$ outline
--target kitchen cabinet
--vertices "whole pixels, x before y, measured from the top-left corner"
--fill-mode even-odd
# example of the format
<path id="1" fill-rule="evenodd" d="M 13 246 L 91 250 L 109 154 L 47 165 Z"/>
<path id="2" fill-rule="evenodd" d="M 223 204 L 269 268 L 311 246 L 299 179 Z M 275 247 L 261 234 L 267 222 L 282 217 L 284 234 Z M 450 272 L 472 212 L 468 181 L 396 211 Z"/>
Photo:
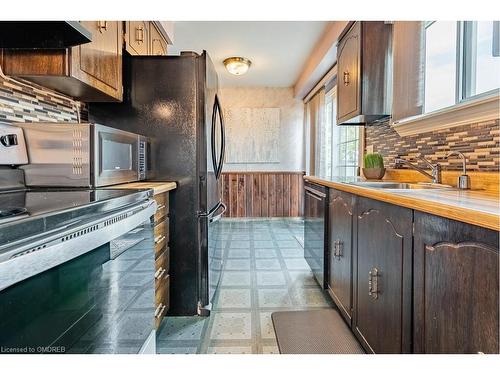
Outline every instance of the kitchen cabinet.
<path id="1" fill-rule="evenodd" d="M 150 21 L 124 21 L 125 27 L 125 50 L 132 55 L 149 55 L 150 49 Z"/>
<path id="2" fill-rule="evenodd" d="M 124 21 L 125 32 L 124 36 L 125 42 L 125 50 L 132 55 L 167 55 L 167 42 L 158 25 L 158 22 L 150 21 Z"/>
<path id="3" fill-rule="evenodd" d="M 362 125 L 374 123 L 376 121 L 387 118 L 391 113 L 391 95 L 392 25 L 381 21 L 351 22 L 340 37 L 337 48 L 337 69 L 338 73 L 337 96 L 337 124 L 343 124 Z"/>
<path id="4" fill-rule="evenodd" d="M 368 352 L 381 353 L 407 353 L 411 352 L 412 245 L 412 234 L 413 210 L 362 197 L 358 197 L 357 202 L 355 231 L 357 239 L 355 244 L 354 261 L 356 265 L 353 277 L 354 281 L 353 328 L 355 334 Z"/>
<path id="5" fill-rule="evenodd" d="M 29 49 L 3 49 L 2 54 L 2 68 L 5 74 L 22 78 L 55 90 L 81 100 L 93 102 L 121 101 L 123 96 L 122 77 L 122 54 L 123 34 L 121 21 L 80 21 L 81 25 L 92 34 L 92 42 L 70 48 L 62 49 L 39 50 Z"/>
<path id="6" fill-rule="evenodd" d="M 393 82 L 392 115 L 392 123 L 396 124 L 400 121 L 410 117 L 422 114 L 424 105 L 424 89 L 425 41 L 424 22 L 418 21 L 396 21 L 393 26 Z"/>
<path id="7" fill-rule="evenodd" d="M 499 233 L 494 231 L 464 223 L 415 211 L 414 260 L 414 334 L 413 345 L 415 353 L 499 353 Z"/>
<path id="8" fill-rule="evenodd" d="M 162 56 L 167 55 L 167 42 L 163 36 L 159 29 L 154 22 L 150 22 L 150 55 L 160 55 Z"/>
<path id="9" fill-rule="evenodd" d="M 169 226 L 169 192 L 155 194 L 153 197 L 157 204 L 157 210 L 153 218 L 154 222 L 155 263 L 155 294 L 156 298 L 155 321 L 156 328 L 159 327 L 163 318 L 168 312 L 170 305 L 170 277 L 169 273 L 170 269 Z"/>
<path id="10" fill-rule="evenodd" d="M 328 278 L 327 283 L 328 291 L 334 302 L 349 326 L 351 326 L 352 310 L 352 256 L 353 222 L 353 216 L 355 201 L 355 196 L 351 194 L 339 191 L 334 189 L 330 189 L 329 206 L 329 227 Z"/>

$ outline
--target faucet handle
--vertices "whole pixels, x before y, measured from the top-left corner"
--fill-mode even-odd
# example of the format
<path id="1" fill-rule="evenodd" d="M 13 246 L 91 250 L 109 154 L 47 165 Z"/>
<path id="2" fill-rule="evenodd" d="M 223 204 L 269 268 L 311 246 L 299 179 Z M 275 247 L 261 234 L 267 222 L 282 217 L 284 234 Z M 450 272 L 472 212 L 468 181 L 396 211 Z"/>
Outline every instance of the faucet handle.
<path id="1" fill-rule="evenodd" d="M 438 164 L 433 164 L 420 154 L 417 158 L 418 159 L 424 162 L 429 168 L 434 169 L 440 165 Z"/>

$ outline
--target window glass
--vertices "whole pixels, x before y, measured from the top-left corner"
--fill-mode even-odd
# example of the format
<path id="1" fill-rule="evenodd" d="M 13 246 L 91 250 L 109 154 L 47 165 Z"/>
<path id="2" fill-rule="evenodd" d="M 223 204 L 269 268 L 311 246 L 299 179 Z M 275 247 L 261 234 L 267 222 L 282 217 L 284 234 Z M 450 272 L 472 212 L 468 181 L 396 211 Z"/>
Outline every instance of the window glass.
<path id="1" fill-rule="evenodd" d="M 484 21 L 482 22 L 470 22 L 471 26 L 470 34 L 472 39 L 471 52 L 471 78 L 470 91 L 469 95 L 472 96 L 487 92 L 500 87 L 500 71 L 499 36 L 498 21 Z"/>
<path id="2" fill-rule="evenodd" d="M 429 112 L 456 104 L 457 42 L 457 22 L 440 21 L 427 23 L 425 31 L 425 112 Z"/>

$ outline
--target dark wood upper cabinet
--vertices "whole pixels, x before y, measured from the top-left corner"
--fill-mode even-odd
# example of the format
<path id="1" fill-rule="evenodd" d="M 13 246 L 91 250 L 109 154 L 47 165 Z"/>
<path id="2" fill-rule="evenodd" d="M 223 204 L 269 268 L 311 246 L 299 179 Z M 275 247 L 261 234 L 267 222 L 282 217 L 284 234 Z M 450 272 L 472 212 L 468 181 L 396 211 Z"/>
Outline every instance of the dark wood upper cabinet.
<path id="1" fill-rule="evenodd" d="M 392 25 L 381 21 L 359 21 L 349 25 L 347 31 L 341 36 L 337 48 L 337 124 L 354 125 L 362 125 L 371 124 L 379 120 L 387 118 L 391 114 L 392 64 Z"/>
<path id="2" fill-rule="evenodd" d="M 122 77 L 122 54 L 123 34 L 121 21 L 81 21 L 82 26 L 92 33 L 92 42 L 66 49 L 42 50 L 14 49 L 6 49 L 2 51 L 2 68 L 5 74 L 20 77 L 84 101 L 94 102 L 121 101 L 123 96 Z"/>
<path id="3" fill-rule="evenodd" d="M 351 325 L 352 311 L 352 253 L 353 221 L 355 196 L 351 194 L 332 189 L 330 189 L 329 214 L 329 241 L 328 264 L 329 268 L 327 284 L 329 293 L 341 313 L 348 324 Z"/>
<path id="4" fill-rule="evenodd" d="M 424 81 L 425 47 L 424 22 L 418 21 L 396 21 L 393 26 L 393 71 L 392 122 L 396 124 L 400 121 L 410 117 L 422 114 L 424 105 Z"/>
<path id="5" fill-rule="evenodd" d="M 415 211 L 414 265 L 414 353 L 499 353 L 499 233 L 479 227 Z"/>
<path id="6" fill-rule="evenodd" d="M 358 197 L 357 202 L 356 224 L 357 242 L 355 250 L 355 279 L 353 328 L 355 334 L 368 352 L 381 353 L 411 353 L 411 332 L 412 240 L 412 210 L 397 206 L 365 198 Z"/>

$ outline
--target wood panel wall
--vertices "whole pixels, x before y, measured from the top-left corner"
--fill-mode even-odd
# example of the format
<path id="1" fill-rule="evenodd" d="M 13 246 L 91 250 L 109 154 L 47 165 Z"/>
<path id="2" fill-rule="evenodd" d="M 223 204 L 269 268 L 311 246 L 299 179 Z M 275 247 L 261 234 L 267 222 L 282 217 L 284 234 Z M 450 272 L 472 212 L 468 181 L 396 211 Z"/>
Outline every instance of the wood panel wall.
<path id="1" fill-rule="evenodd" d="M 222 200 L 227 206 L 225 217 L 294 217 L 303 216 L 303 197 L 304 195 L 303 172 L 224 172 L 221 180 Z"/>

